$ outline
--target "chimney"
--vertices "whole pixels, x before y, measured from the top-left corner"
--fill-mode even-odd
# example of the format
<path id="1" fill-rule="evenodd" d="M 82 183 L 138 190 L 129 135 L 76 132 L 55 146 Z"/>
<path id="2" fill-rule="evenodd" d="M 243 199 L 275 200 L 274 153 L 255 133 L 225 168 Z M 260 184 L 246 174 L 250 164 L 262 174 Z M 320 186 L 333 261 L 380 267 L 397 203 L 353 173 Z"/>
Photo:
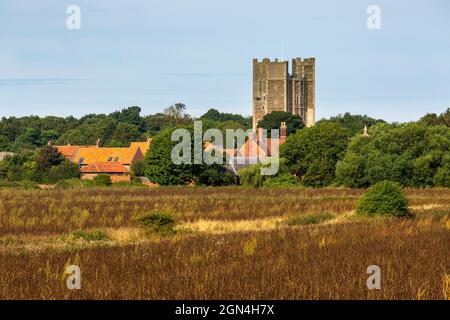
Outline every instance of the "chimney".
<path id="1" fill-rule="evenodd" d="M 258 128 L 257 135 L 257 140 L 259 144 L 262 140 L 263 142 L 263 128 Z"/>
<path id="2" fill-rule="evenodd" d="M 281 122 L 280 127 L 280 145 L 286 141 L 287 133 L 287 131 L 286 122 Z"/>
<path id="3" fill-rule="evenodd" d="M 49 146 L 47 147 L 52 147 L 53 145 L 53 141 L 51 140 L 49 140 L 47 145 Z"/>
<path id="4" fill-rule="evenodd" d="M 96 143 L 96 147 L 99 148 L 100 146 L 100 141 L 102 140 L 98 139 L 97 139 Z"/>

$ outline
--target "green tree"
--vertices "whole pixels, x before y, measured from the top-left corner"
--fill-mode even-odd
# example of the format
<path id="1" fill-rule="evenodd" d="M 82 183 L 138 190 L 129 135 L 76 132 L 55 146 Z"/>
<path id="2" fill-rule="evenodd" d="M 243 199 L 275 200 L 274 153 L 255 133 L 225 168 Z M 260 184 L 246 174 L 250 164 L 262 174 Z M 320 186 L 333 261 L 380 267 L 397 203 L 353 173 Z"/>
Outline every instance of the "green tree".
<path id="1" fill-rule="evenodd" d="M 231 185 L 236 183 L 236 179 L 233 173 L 232 173 L 224 167 L 220 165 L 215 164 L 205 168 L 200 174 L 198 178 L 198 185 L 215 186 L 224 186 Z"/>
<path id="2" fill-rule="evenodd" d="M 0 135 L 0 152 L 2 151 L 6 151 L 10 150 L 10 146 L 11 144 L 7 137 Z"/>
<path id="3" fill-rule="evenodd" d="M 377 124 L 371 128 L 369 136 L 355 135 L 348 147 L 345 157 L 336 164 L 336 179 L 338 184 L 350 187 L 367 187 L 383 180 L 389 180 L 397 182 L 403 186 L 423 187 L 443 184 L 442 176 L 446 169 L 440 169 L 446 166 L 446 156 L 450 151 L 450 128 L 442 125 L 436 126 L 430 126 L 421 122 L 404 124 Z M 439 173 L 438 178 L 434 178 Z"/>
<path id="4" fill-rule="evenodd" d="M 177 126 L 189 125 L 192 123 L 192 119 L 190 115 L 186 113 L 186 106 L 181 103 L 177 103 L 173 105 L 168 107 L 164 110 L 164 114 L 169 118 L 174 120 Z"/>
<path id="5" fill-rule="evenodd" d="M 69 179 L 78 179 L 81 177 L 81 173 L 77 164 L 75 164 L 68 160 L 64 160 L 59 164 L 51 167 L 46 178 L 46 180 L 52 183 L 58 182 L 59 181 Z"/>
<path id="6" fill-rule="evenodd" d="M 100 186 L 98 187 L 104 186 L 108 186 L 112 185 L 112 181 L 110 176 L 107 174 L 100 174 L 96 176 L 95 176 L 91 183 L 95 186 Z"/>
<path id="7" fill-rule="evenodd" d="M 379 215 L 383 215 L 404 216 L 408 214 L 408 202 L 400 185 L 394 182 L 388 181 L 381 181 L 372 186 L 358 201 L 356 210 L 357 214 L 370 215 L 368 216 Z"/>
<path id="8" fill-rule="evenodd" d="M 134 141 L 138 141 L 141 137 L 141 134 L 139 130 L 139 127 L 133 124 L 123 123 L 118 123 L 113 134 L 111 136 L 109 141 L 115 141 L 122 146 L 128 146 L 130 142 Z"/>
<path id="9" fill-rule="evenodd" d="M 135 161 L 131 166 L 131 171 L 132 175 L 137 177 L 141 177 L 145 175 L 145 171 L 146 165 L 145 160 Z"/>
<path id="10" fill-rule="evenodd" d="M 349 129 L 352 136 L 358 133 L 362 133 L 364 126 L 370 127 L 378 123 L 384 123 L 384 121 L 380 119 L 376 119 L 369 117 L 366 115 L 353 115 L 347 112 L 343 114 L 339 114 L 336 116 L 326 119 L 318 121 L 318 123 L 326 122 L 328 121 L 335 122 L 339 124 L 343 127 Z"/>
<path id="11" fill-rule="evenodd" d="M 153 182 L 162 185 L 182 185 L 195 182 L 198 176 L 202 171 L 202 165 L 197 164 L 193 164 L 193 151 L 191 154 L 191 164 L 182 164 L 178 165 L 173 162 L 171 157 L 172 149 L 179 143 L 175 141 L 171 141 L 172 132 L 175 130 L 169 127 L 153 138 L 152 145 L 145 158 L 146 166 L 145 175 Z M 191 151 L 193 150 L 193 128 L 187 128 L 190 132 L 192 138 L 191 147 Z"/>
<path id="12" fill-rule="evenodd" d="M 333 182 L 335 174 L 335 164 L 344 157 L 349 140 L 350 131 L 336 123 L 332 122 L 320 123 L 313 127 L 303 129 L 288 137 L 286 141 L 280 148 L 280 153 L 281 157 L 286 159 L 286 163 L 294 174 L 301 178 L 304 185 L 318 187 L 329 185 Z"/>
<path id="13" fill-rule="evenodd" d="M 41 171 L 46 171 L 50 170 L 52 166 L 56 166 L 60 164 L 64 159 L 63 154 L 59 153 L 57 149 L 50 146 L 46 146 L 38 150 L 36 157 L 36 161 L 37 169 Z"/>
<path id="14" fill-rule="evenodd" d="M 228 122 L 230 121 L 236 123 L 245 128 L 251 128 L 252 124 L 252 121 L 251 117 L 242 117 L 244 116 L 238 114 L 224 113 L 218 111 L 217 109 L 211 108 L 204 114 L 200 117 L 200 120 L 210 120 L 221 123 L 224 122 Z"/>
<path id="15" fill-rule="evenodd" d="M 258 127 L 263 128 L 268 130 L 273 129 L 279 129 L 282 121 L 286 123 L 287 131 L 288 135 L 295 133 L 298 129 L 302 129 L 305 125 L 299 115 L 294 115 L 290 112 L 274 111 L 264 116 L 258 123 Z M 270 136 L 270 131 L 268 131 L 267 135 Z"/>

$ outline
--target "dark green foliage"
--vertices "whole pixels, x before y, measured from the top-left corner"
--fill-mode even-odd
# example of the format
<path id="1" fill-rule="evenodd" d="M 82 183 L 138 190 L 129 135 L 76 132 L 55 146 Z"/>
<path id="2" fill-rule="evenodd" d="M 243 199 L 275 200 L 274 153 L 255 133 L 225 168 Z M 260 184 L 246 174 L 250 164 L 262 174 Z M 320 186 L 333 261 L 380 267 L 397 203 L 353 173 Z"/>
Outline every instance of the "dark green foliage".
<path id="1" fill-rule="evenodd" d="M 50 146 L 46 146 L 38 150 L 36 157 L 36 164 L 37 170 L 43 171 L 47 171 L 49 170 L 54 166 L 56 166 L 63 162 L 64 158 L 61 153 L 59 153 L 57 149 Z"/>
<path id="2" fill-rule="evenodd" d="M 294 181 L 290 180 L 290 181 L 287 180 L 286 175 L 291 175 L 289 172 L 289 168 L 286 164 L 286 162 L 284 159 L 280 159 L 279 165 L 279 169 L 276 175 L 262 175 L 260 170 L 264 167 L 270 167 L 271 165 L 269 161 L 263 162 L 265 163 L 260 163 L 243 168 L 238 172 L 239 176 L 239 181 L 241 185 L 248 187 L 252 187 L 257 188 L 265 186 L 270 186 L 270 181 L 276 179 L 280 179 L 279 181 L 275 180 L 273 184 L 284 182 L 289 184 Z"/>
<path id="3" fill-rule="evenodd" d="M 39 185 L 36 182 L 28 180 L 23 180 L 19 182 L 18 181 L 19 187 L 19 188 L 24 189 L 39 189 Z"/>
<path id="4" fill-rule="evenodd" d="M 48 181 L 53 183 L 62 180 L 77 178 L 79 179 L 81 177 L 81 173 L 79 169 L 78 165 L 73 163 L 68 160 L 65 160 L 56 166 L 54 166 L 50 169 L 48 173 L 47 178 Z"/>
<path id="5" fill-rule="evenodd" d="M 105 174 L 100 174 L 96 176 L 95 176 L 93 180 L 92 181 L 92 185 L 95 186 L 110 186 L 112 183 L 111 178 L 109 175 Z"/>
<path id="6" fill-rule="evenodd" d="M 6 189 L 13 188 L 20 188 L 20 183 L 16 181 L 12 181 L 0 180 L 0 189 L 3 188 L 8 188 Z"/>
<path id="7" fill-rule="evenodd" d="M 390 215 L 400 217 L 408 214 L 408 201 L 402 190 L 401 186 L 397 183 L 389 181 L 383 181 L 375 184 L 358 200 L 356 210 L 357 214 L 367 215 L 371 216 L 376 215 Z"/>
<path id="8" fill-rule="evenodd" d="M 448 186 L 448 173 L 450 148 L 450 128 L 445 126 L 428 126 L 423 123 L 419 122 L 400 125 L 377 124 L 369 130 L 369 138 L 358 134 L 354 137 L 349 145 L 345 157 L 336 165 L 336 177 L 337 183 L 348 187 L 367 187 L 380 181 L 387 180 L 395 181 L 404 186 L 422 187 L 431 186 Z"/>
<path id="9" fill-rule="evenodd" d="M 263 184 L 263 187 L 274 188 L 287 188 L 299 186 L 301 182 L 299 178 L 289 173 L 285 173 L 280 175 L 266 179 Z"/>
<path id="10" fill-rule="evenodd" d="M 11 156 L 7 156 L 0 164 L 0 172 L 1 178 L 10 181 L 18 181 L 26 179 L 33 179 L 37 177 L 36 170 L 36 163 L 33 159 L 33 154 L 29 152 L 20 152 L 22 153 L 15 154 Z"/>
<path id="11" fill-rule="evenodd" d="M 250 128 L 252 125 L 252 118 L 250 117 L 244 117 L 238 114 L 224 113 L 222 113 L 217 110 L 212 108 L 213 109 L 210 109 L 204 114 L 200 117 L 200 120 L 212 120 L 212 121 L 221 123 L 224 122 L 230 122 L 236 123 L 244 127 L 245 128 Z"/>
<path id="12" fill-rule="evenodd" d="M 11 143 L 5 136 L 1 135 L 0 136 L 0 152 L 10 150 Z"/>
<path id="13" fill-rule="evenodd" d="M 175 220 L 170 213 L 162 212 L 151 212 L 143 215 L 137 219 L 138 225 L 142 228 L 147 232 L 157 233 L 164 236 L 171 235 L 176 233 L 175 226 Z"/>
<path id="14" fill-rule="evenodd" d="M 384 121 L 380 119 L 376 119 L 369 117 L 366 115 L 352 115 L 348 112 L 343 115 L 340 114 L 331 118 L 318 121 L 317 123 L 328 122 L 335 122 L 339 124 L 343 127 L 349 129 L 351 136 L 358 134 L 362 134 L 364 126 L 370 127 L 378 123 L 384 123 Z"/>
<path id="15" fill-rule="evenodd" d="M 281 157 L 286 158 L 286 162 L 292 173 L 303 179 L 302 182 L 305 186 L 320 187 L 328 185 L 334 181 L 335 173 L 335 164 L 344 157 L 349 140 L 350 133 L 349 130 L 333 122 L 322 122 L 311 128 L 305 128 L 288 137 L 285 144 L 280 147 L 280 151 Z"/>
<path id="16" fill-rule="evenodd" d="M 286 222 L 287 225 L 292 226 L 294 226 L 316 224 L 332 219 L 334 216 L 330 213 L 321 213 L 317 214 L 312 214 L 301 216 L 297 216 L 289 218 Z"/>
<path id="17" fill-rule="evenodd" d="M 110 239 L 108 235 L 105 231 L 101 230 L 83 231 L 85 230 L 78 230 L 72 233 L 72 237 L 76 239 L 82 239 L 86 241 L 102 241 Z"/>
<path id="18" fill-rule="evenodd" d="M 450 108 L 447 109 L 447 110 L 438 116 L 437 115 L 433 113 L 431 114 L 427 114 L 423 117 L 422 117 L 420 121 L 429 126 L 442 125 L 446 125 L 444 126 L 450 127 Z"/>
<path id="19" fill-rule="evenodd" d="M 197 176 L 201 171 L 201 165 L 187 164 L 182 164 L 178 165 L 173 163 L 171 157 L 172 149 L 179 143 L 175 141 L 171 141 L 171 137 L 174 130 L 169 128 L 164 131 L 153 138 L 152 145 L 145 158 L 146 164 L 145 174 L 151 181 L 160 185 L 181 185 L 188 184 L 195 181 Z M 191 136 L 193 138 L 193 130 L 190 128 Z M 192 153 L 192 161 L 193 157 L 193 152 Z M 193 150 L 193 144 L 191 149 Z"/>
<path id="20" fill-rule="evenodd" d="M 282 121 L 286 123 L 287 131 L 287 135 L 295 133 L 299 129 L 301 129 L 305 126 L 300 116 L 294 115 L 292 113 L 279 111 L 275 111 L 268 114 L 263 117 L 263 119 L 258 122 L 258 127 L 263 128 L 268 130 L 267 135 L 270 138 L 270 129 L 279 129 Z"/>
<path id="21" fill-rule="evenodd" d="M 215 164 L 216 165 L 207 166 L 200 174 L 198 178 L 198 185 L 215 186 L 224 186 L 236 184 L 236 178 L 233 173 L 226 169 L 225 167 Z"/>
<path id="22" fill-rule="evenodd" d="M 194 136 L 192 127 L 187 127 L 183 129 L 187 129 L 190 134 L 191 140 L 190 154 L 191 152 L 191 163 L 175 164 L 172 160 L 172 149 L 181 141 L 171 141 L 172 134 L 175 128 L 170 128 L 165 130 L 153 138 L 152 145 L 145 158 L 146 165 L 145 174 L 151 181 L 160 185 L 184 185 L 194 183 L 204 185 L 225 185 L 232 182 L 231 174 L 228 173 L 218 165 L 194 164 Z M 224 175 L 219 176 L 220 172 Z"/>
<path id="23" fill-rule="evenodd" d="M 145 165 L 145 160 L 135 161 L 131 166 L 131 172 L 133 176 L 138 177 L 143 177 L 145 174 L 145 169 L 146 163 Z"/>
<path id="24" fill-rule="evenodd" d="M 74 187 L 65 180 L 60 180 L 62 181 L 58 181 L 55 185 L 56 190 L 57 189 L 61 189 L 65 190 L 67 189 L 71 189 Z"/>

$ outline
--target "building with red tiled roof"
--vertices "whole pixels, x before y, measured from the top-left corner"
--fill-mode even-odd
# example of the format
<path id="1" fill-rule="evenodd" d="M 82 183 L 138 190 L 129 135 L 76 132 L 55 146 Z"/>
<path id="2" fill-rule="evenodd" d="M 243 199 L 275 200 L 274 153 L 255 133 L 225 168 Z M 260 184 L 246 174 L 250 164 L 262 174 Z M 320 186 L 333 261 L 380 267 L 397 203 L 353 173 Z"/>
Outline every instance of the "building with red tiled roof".
<path id="1" fill-rule="evenodd" d="M 143 160 L 151 144 L 150 138 L 145 142 L 131 142 L 130 147 L 100 147 L 100 140 L 98 140 L 96 146 L 55 146 L 63 156 L 79 166 L 83 179 L 91 179 L 100 173 L 109 174 L 114 182 L 121 181 L 130 181 L 130 170 L 131 166 L 134 162 Z"/>
<path id="2" fill-rule="evenodd" d="M 108 162 L 104 163 L 92 163 L 81 168 L 82 179 L 87 180 L 91 180 L 95 177 L 100 174 L 108 174 L 111 178 L 112 182 L 116 182 L 129 181 L 131 180 L 130 173 L 129 169 L 120 163 L 114 162 Z"/>
<path id="3" fill-rule="evenodd" d="M 68 145 L 64 146 L 60 145 L 62 146 L 52 146 L 55 148 L 67 159 L 71 161 L 72 161 L 74 157 L 78 151 L 80 147 L 88 147 L 86 146 L 76 146 Z"/>
<path id="4" fill-rule="evenodd" d="M 287 136 L 287 130 L 285 122 L 282 122 L 280 128 L 280 133 L 279 138 L 267 138 L 263 137 L 263 128 L 258 128 L 256 139 L 254 136 L 254 132 L 250 133 L 247 140 L 240 148 L 236 149 L 233 156 L 228 157 L 227 162 L 227 166 L 236 174 L 239 169 L 259 162 L 271 157 L 277 157 L 279 154 L 279 146 L 285 143 Z"/>

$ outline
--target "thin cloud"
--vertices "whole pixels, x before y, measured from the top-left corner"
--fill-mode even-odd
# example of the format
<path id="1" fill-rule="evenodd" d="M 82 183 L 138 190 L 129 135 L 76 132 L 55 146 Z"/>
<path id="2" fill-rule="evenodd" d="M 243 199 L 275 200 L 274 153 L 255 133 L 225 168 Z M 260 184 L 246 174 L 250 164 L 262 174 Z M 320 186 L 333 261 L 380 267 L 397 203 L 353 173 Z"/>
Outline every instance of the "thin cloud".
<path id="1" fill-rule="evenodd" d="M 54 85 L 69 85 L 82 82 L 89 81 L 93 81 L 92 79 L 88 79 L 66 78 L 5 78 L 1 79 L 0 77 L 0 87 L 23 86 L 31 86 Z"/>

